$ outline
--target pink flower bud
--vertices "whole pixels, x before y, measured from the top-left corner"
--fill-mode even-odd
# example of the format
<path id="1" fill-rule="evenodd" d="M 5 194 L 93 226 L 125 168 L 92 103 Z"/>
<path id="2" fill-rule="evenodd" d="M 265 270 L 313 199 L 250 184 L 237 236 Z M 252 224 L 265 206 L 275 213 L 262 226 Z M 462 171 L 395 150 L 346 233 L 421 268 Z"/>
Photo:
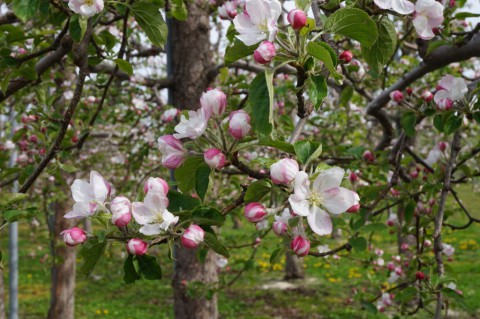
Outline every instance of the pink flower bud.
<path id="1" fill-rule="evenodd" d="M 359 180 L 358 175 L 354 172 L 352 171 L 349 176 L 349 179 L 351 183 L 354 183 L 358 181 Z"/>
<path id="2" fill-rule="evenodd" d="M 402 101 L 403 101 L 404 97 L 402 92 L 398 90 L 396 90 L 390 93 L 390 98 L 399 103 Z"/>
<path id="3" fill-rule="evenodd" d="M 268 214 L 264 206 L 261 204 L 257 202 L 252 202 L 245 206 L 244 214 L 246 218 L 249 222 L 256 223 L 262 221 Z"/>
<path id="4" fill-rule="evenodd" d="M 146 195 L 149 191 L 150 191 L 163 193 L 164 195 L 168 194 L 169 189 L 169 185 L 168 184 L 164 179 L 157 177 L 149 177 L 147 181 L 145 182 L 144 187 L 144 191 Z"/>
<path id="5" fill-rule="evenodd" d="M 226 1 L 223 5 L 218 8 L 218 13 L 220 18 L 226 20 L 230 19 L 234 19 L 238 13 L 236 9 L 236 4 L 232 1 Z"/>
<path id="6" fill-rule="evenodd" d="M 250 121 L 250 117 L 245 111 L 241 110 L 237 110 L 230 113 L 229 118 L 229 132 L 234 138 L 238 140 L 244 137 L 250 132 L 251 128 Z"/>
<path id="7" fill-rule="evenodd" d="M 263 41 L 254 52 L 254 59 L 257 63 L 262 64 L 267 64 L 275 57 L 276 53 L 275 47 L 274 44 L 268 41 Z"/>
<path id="8" fill-rule="evenodd" d="M 112 213 L 112 222 L 115 226 L 119 227 L 123 227 L 127 225 L 130 221 L 132 217 L 131 210 L 131 203 L 128 198 L 122 196 L 118 196 L 113 199 L 110 204 L 110 209 Z"/>
<path id="9" fill-rule="evenodd" d="M 418 271 L 417 270 L 416 275 L 417 280 L 421 281 L 425 279 L 426 276 L 425 275 L 422 271 Z"/>
<path id="10" fill-rule="evenodd" d="M 433 100 L 434 96 L 429 90 L 424 90 L 421 95 L 421 98 L 427 103 Z"/>
<path id="11" fill-rule="evenodd" d="M 180 110 L 175 108 L 171 108 L 166 110 L 165 110 L 161 116 L 161 120 L 165 122 L 170 122 L 174 120 L 176 116 L 180 113 Z"/>
<path id="12" fill-rule="evenodd" d="M 127 252 L 130 254 L 138 256 L 144 255 L 147 252 L 148 246 L 147 242 L 137 238 L 133 238 L 128 241 L 126 245 Z"/>
<path id="13" fill-rule="evenodd" d="M 191 249 L 197 247 L 204 239 L 204 231 L 200 226 L 193 224 L 192 223 L 185 231 L 181 238 L 182 245 L 187 248 Z"/>
<path id="14" fill-rule="evenodd" d="M 296 255 L 300 257 L 306 256 L 308 254 L 310 247 L 310 243 L 307 239 L 302 236 L 296 235 L 298 236 L 295 236 L 291 243 L 291 248 Z"/>
<path id="15" fill-rule="evenodd" d="M 375 157 L 373 153 L 371 151 L 367 150 L 362 154 L 363 159 L 368 162 L 371 163 L 373 163 L 375 161 Z"/>
<path id="16" fill-rule="evenodd" d="M 402 251 L 408 250 L 409 249 L 409 245 L 406 243 L 401 244 L 401 247 L 400 247 Z"/>
<path id="17" fill-rule="evenodd" d="M 273 230 L 275 234 L 279 236 L 283 236 L 287 231 L 288 227 L 286 223 L 281 221 L 275 221 L 273 224 Z"/>
<path id="18" fill-rule="evenodd" d="M 360 209 L 361 205 L 358 203 L 349 208 L 346 212 L 351 213 L 357 213 Z"/>
<path id="19" fill-rule="evenodd" d="M 353 59 L 353 55 L 352 52 L 348 51 L 344 51 L 339 55 L 338 59 L 344 63 L 348 64 Z"/>
<path id="20" fill-rule="evenodd" d="M 162 165 L 170 169 L 174 169 L 180 166 L 183 162 L 185 158 L 185 150 L 183 146 L 182 142 L 177 139 L 172 135 L 165 135 L 158 138 L 158 145 L 159 149 L 162 154 Z"/>
<path id="21" fill-rule="evenodd" d="M 418 171 L 414 170 L 416 171 L 409 172 L 411 173 L 409 174 L 412 179 L 416 179 L 417 178 L 419 174 Z"/>
<path id="22" fill-rule="evenodd" d="M 449 5 L 451 8 L 455 7 L 456 3 L 456 0 L 451 0 L 449 1 Z"/>
<path id="23" fill-rule="evenodd" d="M 226 159 L 225 155 L 218 149 L 214 148 L 212 148 L 204 152 L 204 159 L 208 166 L 213 169 L 219 169 L 223 167 L 225 165 Z"/>
<path id="24" fill-rule="evenodd" d="M 389 271 L 393 271 L 395 268 L 395 264 L 392 262 L 388 262 L 387 267 Z"/>
<path id="25" fill-rule="evenodd" d="M 432 242 L 430 240 L 426 239 L 424 242 L 424 247 L 431 247 L 432 246 Z"/>
<path id="26" fill-rule="evenodd" d="M 205 117 L 209 118 L 213 115 L 219 116 L 223 114 L 226 108 L 227 104 L 227 97 L 220 89 L 216 88 L 203 93 L 200 99 L 201 106 L 205 112 Z"/>
<path id="27" fill-rule="evenodd" d="M 437 102 L 437 109 L 441 111 L 446 111 L 450 110 L 453 106 L 453 101 L 449 98 L 444 98 L 446 99 L 442 99 Z"/>
<path id="28" fill-rule="evenodd" d="M 413 93 L 413 89 L 411 87 L 407 87 L 406 89 L 406 93 L 409 95 L 411 95 Z"/>
<path id="29" fill-rule="evenodd" d="M 443 152 L 445 151 L 447 147 L 447 143 L 442 141 L 443 142 L 439 142 L 438 145 L 439 149 Z"/>
<path id="30" fill-rule="evenodd" d="M 31 135 L 29 139 L 32 143 L 37 143 L 38 141 L 38 137 L 35 135 Z"/>
<path id="31" fill-rule="evenodd" d="M 288 13 L 287 18 L 288 21 L 294 30 L 299 30 L 304 27 L 307 23 L 307 17 L 304 11 L 303 11 L 299 9 L 293 9 Z"/>
<path id="32" fill-rule="evenodd" d="M 295 176 L 299 171 L 299 167 L 297 161 L 289 158 L 285 158 L 271 165 L 270 170 L 270 176 L 273 183 L 278 184 L 287 184 L 291 182 L 295 177 Z"/>
<path id="33" fill-rule="evenodd" d="M 261 243 L 261 238 L 259 237 L 258 236 L 255 240 L 255 245 L 257 245 Z"/>
<path id="34" fill-rule="evenodd" d="M 75 227 L 63 231 L 59 234 L 64 237 L 63 238 L 64 242 L 69 246 L 75 246 L 81 244 L 82 244 L 87 240 L 87 236 L 86 232 L 82 229 L 77 227 Z"/>

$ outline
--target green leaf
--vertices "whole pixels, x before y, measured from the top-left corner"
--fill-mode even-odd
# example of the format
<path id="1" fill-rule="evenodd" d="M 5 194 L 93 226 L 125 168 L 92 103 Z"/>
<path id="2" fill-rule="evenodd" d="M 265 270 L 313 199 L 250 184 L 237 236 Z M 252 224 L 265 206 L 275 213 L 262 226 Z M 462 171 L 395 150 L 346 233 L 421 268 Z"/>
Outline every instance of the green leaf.
<path id="1" fill-rule="evenodd" d="M 405 221 L 405 225 L 409 225 L 414 215 L 414 213 L 416 206 L 416 202 L 412 200 L 410 200 L 405 207 L 404 214 Z"/>
<path id="2" fill-rule="evenodd" d="M 326 43 L 322 42 L 309 42 L 307 45 L 307 53 L 319 60 L 323 62 L 325 66 L 331 73 L 335 73 L 336 61 L 336 56 L 332 49 Z"/>
<path id="3" fill-rule="evenodd" d="M 416 115 L 414 112 L 407 112 L 402 115 L 401 119 L 401 123 L 403 128 L 405 132 L 408 137 L 412 137 L 415 135 L 416 131 L 415 127 L 416 125 L 417 120 Z"/>
<path id="4" fill-rule="evenodd" d="M 3 212 L 3 217 L 6 221 L 10 223 L 15 222 L 20 220 L 29 219 L 33 217 L 38 213 L 38 209 L 36 207 L 32 207 L 32 208 L 17 210 L 7 210 Z"/>
<path id="5" fill-rule="evenodd" d="M 459 128 L 461 127 L 462 123 L 462 117 L 457 116 L 452 114 L 445 122 L 444 127 L 444 133 L 448 135 L 454 132 Z"/>
<path id="6" fill-rule="evenodd" d="M 87 24 L 87 20 L 82 18 L 78 15 L 73 15 L 70 20 L 69 27 L 69 32 L 72 38 L 75 42 L 80 42 L 84 35 L 86 30 Z"/>
<path id="7" fill-rule="evenodd" d="M 196 185 L 196 177 L 197 171 L 201 166 L 205 164 L 203 157 L 197 156 L 192 156 L 187 158 L 183 164 L 174 171 L 175 179 L 178 183 L 178 187 L 183 193 L 187 193 L 194 189 Z"/>
<path id="8" fill-rule="evenodd" d="M 133 75 L 133 68 L 131 64 L 128 61 L 121 59 L 118 58 L 113 61 L 116 63 L 120 70 L 128 74 L 129 75 Z"/>
<path id="9" fill-rule="evenodd" d="M 171 212 L 178 212 L 186 210 L 191 210 L 200 205 L 202 205 L 201 204 L 200 200 L 189 195 L 183 194 L 177 191 L 173 190 L 169 190 L 167 196 L 169 200 L 168 210 Z"/>
<path id="10" fill-rule="evenodd" d="M 12 3 L 12 8 L 16 16 L 24 22 L 34 17 L 39 8 L 40 1 L 38 0 L 13 0 Z"/>
<path id="11" fill-rule="evenodd" d="M 170 3 L 170 12 L 174 18 L 180 21 L 184 21 L 187 19 L 188 15 L 188 11 L 185 4 L 183 0 L 172 0 Z"/>
<path id="12" fill-rule="evenodd" d="M 60 169 L 66 172 L 71 173 L 76 172 L 78 170 L 74 165 L 70 164 L 65 164 L 59 163 L 59 165 Z"/>
<path id="13" fill-rule="evenodd" d="M 363 45 L 368 47 L 374 44 L 378 36 L 378 32 L 375 23 L 365 11 L 355 8 L 343 8 L 336 11 L 327 18 L 324 28 L 325 32 L 330 32 L 348 37 L 358 41 Z"/>
<path id="14" fill-rule="evenodd" d="M 225 221 L 225 217 L 216 209 L 208 206 L 201 206 L 196 208 L 192 212 L 192 222 L 199 225 L 215 226 L 219 226 L 223 225 Z"/>
<path id="15" fill-rule="evenodd" d="M 347 86 L 341 91 L 340 96 L 339 104 L 342 106 L 347 107 L 350 101 L 353 96 L 354 90 L 352 86 Z"/>
<path id="16" fill-rule="evenodd" d="M 398 292 L 395 296 L 395 300 L 401 302 L 401 303 L 405 303 L 413 299 L 417 294 L 418 293 L 416 288 L 412 287 L 408 287 Z"/>
<path id="17" fill-rule="evenodd" d="M 205 196 L 208 190 L 209 182 L 210 181 L 209 177 L 212 170 L 211 169 L 207 164 L 203 164 L 198 167 L 196 171 L 195 180 L 195 191 L 202 201 L 204 201 Z"/>
<path id="18" fill-rule="evenodd" d="M 249 88 L 249 104 L 251 105 L 252 113 L 252 119 L 253 125 L 256 131 L 261 135 L 268 135 L 272 132 L 273 128 L 272 109 L 270 105 L 271 104 L 267 82 L 266 75 L 262 73 L 256 76 L 252 82 Z"/>
<path id="19" fill-rule="evenodd" d="M 302 164 L 307 164 L 319 157 L 322 151 L 322 145 L 316 142 L 311 141 L 307 140 L 302 140 L 294 143 L 294 148 L 298 159 L 299 159 Z"/>
<path id="20" fill-rule="evenodd" d="M 315 108 L 317 109 L 321 106 L 323 99 L 327 96 L 328 92 L 328 89 L 325 77 L 319 75 L 317 76 L 311 76 L 310 78 L 310 82 L 308 88 L 308 93 L 311 101 Z"/>
<path id="21" fill-rule="evenodd" d="M 226 51 L 224 59 L 225 59 L 225 64 L 228 65 L 241 59 L 248 56 L 252 55 L 254 51 L 258 46 L 258 45 L 247 46 L 242 42 L 236 39 L 232 46 L 226 48 Z"/>
<path id="22" fill-rule="evenodd" d="M 21 193 L 3 193 L 1 194 L 0 195 L 0 205 L 5 207 L 24 201 L 27 197 L 28 199 L 28 195 Z"/>
<path id="23" fill-rule="evenodd" d="M 272 265 L 278 262 L 283 255 L 284 255 L 285 250 L 282 246 L 282 248 L 275 249 L 272 253 L 270 257 L 270 264 Z"/>
<path id="24" fill-rule="evenodd" d="M 156 257 L 148 255 L 142 255 L 140 256 L 136 256 L 136 260 L 137 260 L 139 266 L 139 270 L 140 274 L 142 274 L 145 279 L 150 280 L 160 280 L 162 277 L 162 271 Z"/>
<path id="25" fill-rule="evenodd" d="M 473 118 L 476 122 L 480 124 L 480 112 L 477 112 L 473 113 Z"/>
<path id="26" fill-rule="evenodd" d="M 216 235 L 212 232 L 210 232 L 206 231 L 204 237 L 204 241 L 212 250 L 221 255 L 227 258 L 231 257 L 230 256 L 229 252 L 223 244 L 221 244 Z"/>
<path id="27" fill-rule="evenodd" d="M 257 180 L 259 181 L 252 182 L 249 186 L 245 194 L 244 200 L 246 203 L 253 202 L 257 202 L 261 200 L 264 196 L 271 192 L 271 189 L 272 185 L 266 180 Z"/>
<path id="28" fill-rule="evenodd" d="M 102 255 L 105 249 L 107 242 L 99 242 L 97 238 L 93 238 L 84 243 L 78 255 L 83 259 L 83 263 L 80 269 L 80 273 L 86 276 L 90 275 L 98 261 Z"/>
<path id="29" fill-rule="evenodd" d="M 370 302 L 366 302 L 364 301 L 361 303 L 364 308 L 369 312 L 373 314 L 376 314 L 377 312 L 378 311 L 376 306 Z"/>
<path id="30" fill-rule="evenodd" d="M 370 46 L 362 45 L 362 54 L 366 61 L 377 74 L 380 73 L 381 69 L 386 65 L 394 53 L 395 51 L 397 40 L 397 35 L 394 23 L 385 16 L 378 25 L 377 23 L 378 31 L 378 37 L 374 43 Z"/>
<path id="31" fill-rule="evenodd" d="M 295 7 L 299 9 L 305 11 L 303 12 L 308 12 L 310 7 L 310 2 L 312 1 L 306 0 L 295 0 Z"/>
<path id="32" fill-rule="evenodd" d="M 136 280 L 140 280 L 141 278 L 140 274 L 138 274 L 133 262 L 133 255 L 129 254 L 124 263 L 124 273 L 123 280 L 126 284 L 130 284 L 135 283 Z"/>
<path id="33" fill-rule="evenodd" d="M 362 231 L 364 232 L 381 231 L 387 228 L 387 227 L 385 224 L 381 223 L 371 223 L 373 224 L 364 225 L 366 226 L 362 227 Z"/>
<path id="34" fill-rule="evenodd" d="M 356 238 L 351 238 L 349 239 L 349 243 L 352 247 L 353 248 L 359 252 L 364 251 L 367 247 L 367 242 L 365 238 L 363 237 L 360 237 Z"/>
<path id="35" fill-rule="evenodd" d="M 270 146 L 293 155 L 295 154 L 295 151 L 293 145 L 287 142 L 277 140 L 273 140 L 269 138 L 261 138 L 259 142 L 259 145 L 266 146 Z"/>
<path id="36" fill-rule="evenodd" d="M 443 118 L 442 114 L 436 114 L 433 118 L 433 124 L 436 129 L 440 132 L 443 132 L 444 128 L 444 125 Z"/>
<path id="37" fill-rule="evenodd" d="M 464 19 L 472 17 L 480 17 L 480 13 L 464 12 L 460 12 L 455 14 L 455 19 L 463 20 Z"/>
<path id="38" fill-rule="evenodd" d="M 165 22 L 159 10 L 160 8 L 157 4 L 145 1 L 139 1 L 133 3 L 130 8 L 132 13 L 134 16 L 136 21 L 145 33 L 153 45 L 163 48 L 166 42 L 168 30 Z"/>

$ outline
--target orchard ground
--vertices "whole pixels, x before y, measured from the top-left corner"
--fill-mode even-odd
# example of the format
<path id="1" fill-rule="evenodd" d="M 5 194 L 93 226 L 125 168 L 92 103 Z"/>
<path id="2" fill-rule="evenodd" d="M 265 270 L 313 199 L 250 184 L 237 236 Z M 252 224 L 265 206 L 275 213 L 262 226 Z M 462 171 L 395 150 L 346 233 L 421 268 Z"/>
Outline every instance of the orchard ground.
<path id="1" fill-rule="evenodd" d="M 375 314 L 361 309 L 361 303 L 352 290 L 365 291 L 364 297 L 372 298 L 381 291 L 371 282 L 387 284 L 388 271 L 384 269 L 375 273 L 371 264 L 366 264 L 360 254 L 373 254 L 369 252 L 339 253 L 341 259 L 307 257 L 305 263 L 306 279 L 288 283 L 282 282 L 284 271 L 284 258 L 271 266 L 269 259 L 272 252 L 282 240 L 270 233 L 262 242 L 251 267 L 231 286 L 218 294 L 220 318 L 387 318 L 385 314 Z M 122 282 L 124 253 L 123 245 L 119 244 L 106 250 L 107 258 L 102 258 L 89 279 L 78 275 L 75 300 L 76 318 L 156 319 L 173 317 L 171 279 L 172 263 L 166 250 L 155 251 L 163 269 L 164 278 L 160 281 L 141 280 L 134 285 L 126 285 Z M 45 225 L 33 229 L 25 222 L 20 227 L 20 286 L 19 290 L 20 318 L 45 318 L 49 305 L 50 283 L 50 262 L 48 241 Z M 480 270 L 477 265 L 480 240 L 478 236 L 480 225 L 474 224 L 466 230 L 457 232 L 445 231 L 444 241 L 455 246 L 454 260 L 447 263 L 449 272 L 453 271 L 458 280 L 458 288 L 464 292 L 463 306 L 453 304 L 450 318 L 480 318 Z M 252 242 L 252 225 L 242 219 L 242 229 L 235 230 L 230 227 L 224 227 L 222 236 L 227 244 L 235 245 Z M 373 235 L 374 244 L 379 243 L 378 247 L 385 249 L 384 262 L 390 261 L 390 257 L 397 254 L 396 235 L 389 233 L 389 228 Z M 229 261 L 226 280 L 231 280 L 250 257 L 253 248 L 247 247 L 232 251 L 232 257 Z M 478 209 L 478 194 L 463 186 L 459 192 L 464 203 L 476 217 L 480 217 Z M 5 258 L 3 265 L 7 265 L 7 232 L 3 232 L 0 246 Z M 346 240 L 345 236 L 336 240 L 324 239 L 321 244 L 327 244 L 332 248 L 339 246 Z M 448 221 L 457 224 L 463 224 L 466 220 L 458 213 Z M 421 310 L 412 318 L 431 318 L 430 314 Z M 403 317 L 397 313 L 397 319 Z"/>

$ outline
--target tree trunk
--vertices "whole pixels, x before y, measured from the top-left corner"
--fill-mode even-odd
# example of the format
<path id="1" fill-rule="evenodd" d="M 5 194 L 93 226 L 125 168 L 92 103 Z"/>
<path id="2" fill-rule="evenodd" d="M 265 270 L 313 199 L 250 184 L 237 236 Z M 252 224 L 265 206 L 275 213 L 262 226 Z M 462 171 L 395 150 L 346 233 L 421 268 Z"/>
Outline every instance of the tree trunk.
<path id="1" fill-rule="evenodd" d="M 289 251 L 286 252 L 286 257 L 285 278 L 286 280 L 299 279 L 303 279 L 305 276 L 303 265 L 303 258 L 300 258 L 293 254 Z"/>
<path id="2" fill-rule="evenodd" d="M 52 260 L 51 275 L 51 298 L 50 307 L 47 319 L 74 319 L 74 295 L 75 285 L 76 253 L 75 247 L 68 247 L 60 240 L 60 232 L 74 226 L 73 221 L 63 217 L 67 209 L 68 201 L 65 203 L 54 203 L 50 206 L 53 208 L 53 215 L 47 216 L 51 239 Z"/>
<path id="3" fill-rule="evenodd" d="M 202 93 L 209 85 L 211 80 L 208 74 L 213 65 L 211 56 L 209 15 L 208 8 L 194 2 L 188 2 L 188 19 L 184 22 L 173 20 L 171 24 L 171 48 L 170 52 L 171 68 L 170 73 L 174 81 L 174 86 L 171 92 L 171 103 L 180 109 L 198 109 L 200 105 L 199 100 Z M 176 246 L 175 254 L 176 258 L 174 278 L 172 283 L 174 291 L 174 311 L 176 319 L 214 319 L 218 317 L 217 302 L 216 296 L 208 300 L 203 296 L 196 296 L 188 297 L 187 288 L 190 283 L 197 281 L 207 284 L 218 282 L 218 277 L 216 267 L 216 255 L 211 250 L 208 254 L 204 264 L 200 263 L 196 256 L 196 250 L 191 250 Z"/>
<path id="4" fill-rule="evenodd" d="M 0 269 L 0 319 L 6 319 L 5 299 L 5 295 L 4 280 L 3 271 L 4 270 Z"/>

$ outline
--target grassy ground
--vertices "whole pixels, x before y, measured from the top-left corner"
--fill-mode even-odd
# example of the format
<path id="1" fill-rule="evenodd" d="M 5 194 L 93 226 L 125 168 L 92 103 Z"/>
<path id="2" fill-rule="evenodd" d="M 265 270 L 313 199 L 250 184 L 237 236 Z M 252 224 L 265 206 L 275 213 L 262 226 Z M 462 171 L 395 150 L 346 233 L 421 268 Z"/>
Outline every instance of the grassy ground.
<path id="1" fill-rule="evenodd" d="M 254 266 L 229 288 L 218 294 L 221 318 L 386 318 L 385 314 L 374 315 L 361 309 L 359 294 L 353 295 L 355 290 L 370 298 L 380 291 L 380 285 L 386 283 L 387 271 L 374 272 L 371 266 L 362 263 L 362 256 L 355 252 L 347 256 L 342 252 L 340 260 L 307 257 L 305 264 L 306 280 L 294 283 L 296 287 L 288 290 L 274 289 L 261 289 L 265 285 L 271 285 L 282 279 L 284 270 L 284 259 L 272 266 L 269 262 L 270 255 L 281 240 L 270 234 L 262 243 L 256 257 Z M 172 294 L 170 283 L 172 268 L 165 251 L 157 251 L 164 271 L 164 279 L 160 281 L 141 280 L 134 285 L 122 284 L 122 271 L 123 259 L 121 247 L 113 247 L 97 266 L 91 278 L 78 278 L 76 292 L 76 318 L 151 319 L 172 318 Z M 20 302 L 21 318 L 45 318 L 49 304 L 49 286 L 48 245 L 44 228 L 32 229 L 22 223 L 20 243 Z M 453 262 L 447 262 L 458 278 L 458 288 L 463 291 L 465 298 L 465 307 L 456 309 L 455 318 L 480 318 L 480 269 L 478 265 L 479 225 L 472 225 L 469 229 L 453 233 L 447 231 L 444 237 L 446 241 L 454 245 L 456 249 Z M 251 248 L 243 248 L 234 253 L 224 274 L 230 280 L 251 253 Z M 238 243 L 250 242 L 251 226 L 245 223 L 241 230 L 233 230 L 226 226 L 223 237 L 233 239 Z M 395 237 L 386 230 L 373 238 L 382 242 L 381 248 L 387 247 L 384 258 L 387 262 L 395 252 Z M 473 212 L 477 211 L 478 195 L 463 187 L 460 194 L 466 205 Z M 346 239 L 325 239 L 324 242 L 334 248 Z M 6 256 L 7 235 L 5 231 L 0 241 L 0 247 Z M 428 313 L 420 311 L 414 318 L 431 318 Z M 466 220 L 456 217 L 451 220 L 460 224 Z"/>

